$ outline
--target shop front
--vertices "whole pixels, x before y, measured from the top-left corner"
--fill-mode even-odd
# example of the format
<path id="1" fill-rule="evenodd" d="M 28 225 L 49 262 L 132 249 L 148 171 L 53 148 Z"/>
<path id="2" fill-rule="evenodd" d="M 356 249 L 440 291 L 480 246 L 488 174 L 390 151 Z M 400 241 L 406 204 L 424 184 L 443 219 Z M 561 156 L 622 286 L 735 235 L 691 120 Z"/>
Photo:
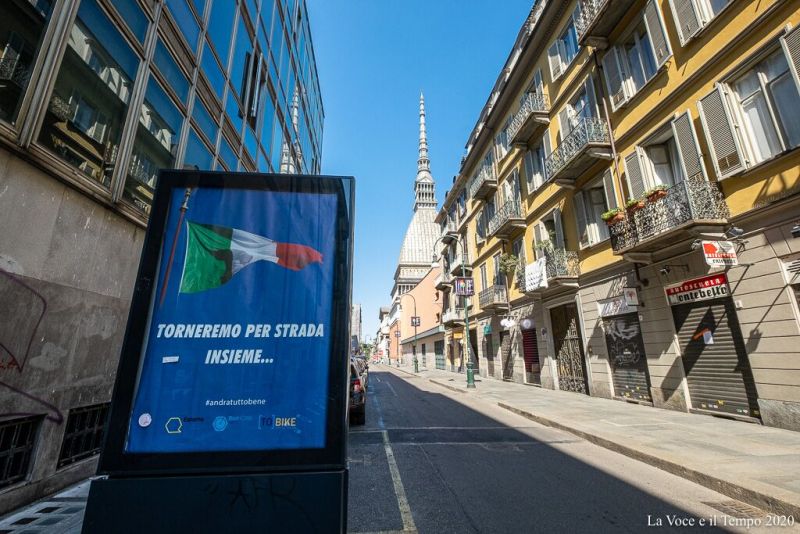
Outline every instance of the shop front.
<path id="1" fill-rule="evenodd" d="M 760 417 L 756 388 L 726 274 L 718 273 L 664 287 L 671 308 L 693 410 L 755 419 Z"/>
<path id="2" fill-rule="evenodd" d="M 646 352 L 637 308 L 629 303 L 625 296 L 598 301 L 598 309 L 602 322 L 602 326 L 611 369 L 614 396 L 621 399 L 652 404 Z"/>

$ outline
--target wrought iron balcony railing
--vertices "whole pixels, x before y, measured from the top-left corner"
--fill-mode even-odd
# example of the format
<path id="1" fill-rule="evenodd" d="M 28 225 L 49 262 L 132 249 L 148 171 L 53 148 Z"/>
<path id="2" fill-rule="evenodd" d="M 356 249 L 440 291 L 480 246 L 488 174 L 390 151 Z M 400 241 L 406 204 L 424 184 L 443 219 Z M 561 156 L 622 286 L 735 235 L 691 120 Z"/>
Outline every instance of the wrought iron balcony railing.
<path id="1" fill-rule="evenodd" d="M 557 278 L 577 278 L 580 274 L 580 264 L 577 252 L 556 248 L 545 250 L 546 264 L 546 275 L 549 282 Z"/>
<path id="2" fill-rule="evenodd" d="M 517 287 L 520 292 L 525 292 L 526 290 L 525 265 L 524 258 L 520 256 L 517 266 L 515 270 L 515 279 Z"/>
<path id="3" fill-rule="evenodd" d="M 528 92 L 525 96 L 521 106 L 512 121 L 507 130 L 507 136 L 509 140 L 514 140 L 517 134 L 525 123 L 533 113 L 549 113 L 549 103 L 546 93 Z"/>
<path id="4" fill-rule="evenodd" d="M 583 38 L 586 32 L 591 26 L 596 17 L 600 14 L 610 0 L 581 0 L 581 11 L 577 21 L 576 22 L 576 29 L 579 39 Z"/>
<path id="5" fill-rule="evenodd" d="M 452 282 L 453 278 L 448 272 L 442 271 L 435 279 L 435 289 L 439 290 L 447 289 Z"/>
<path id="6" fill-rule="evenodd" d="M 472 269 L 469 263 L 469 257 L 459 254 L 454 257 L 449 263 L 449 272 L 457 276 L 462 276 L 462 270 L 468 272 Z"/>
<path id="7" fill-rule="evenodd" d="M 609 227 L 613 252 L 618 252 L 631 249 L 657 236 L 668 233 L 691 221 L 699 221 L 715 222 L 726 221 L 731 215 L 723 195 L 717 183 L 707 181 L 702 175 L 696 175 L 670 187 L 664 196 L 654 201 L 645 203 L 645 207 L 632 213 L 627 213 L 623 220 Z"/>
<path id="8" fill-rule="evenodd" d="M 453 307 L 445 311 L 442 316 L 442 324 L 464 323 L 464 307 Z"/>
<path id="9" fill-rule="evenodd" d="M 508 306 L 508 293 L 505 285 L 496 284 L 488 287 L 479 293 L 479 303 L 481 308 L 486 309 L 499 306 Z"/>
<path id="10" fill-rule="evenodd" d="M 573 129 L 545 161 L 546 172 L 548 177 L 554 178 L 577 156 L 591 144 L 606 144 L 610 142 L 609 134 L 606 122 L 600 118 L 590 117 L 582 117 L 575 120 L 575 125 Z"/>
<path id="11" fill-rule="evenodd" d="M 496 211 L 494 215 L 490 220 L 488 224 L 488 235 L 493 235 L 505 225 L 509 222 L 515 219 L 523 219 L 523 215 L 521 210 L 520 203 L 516 200 L 510 200 L 512 201 L 507 201 L 500 207 Z"/>
<path id="12" fill-rule="evenodd" d="M 472 177 L 468 184 L 468 192 L 471 198 L 475 198 L 479 196 L 479 191 L 486 189 L 484 186 L 490 185 L 492 188 L 496 186 L 496 177 L 492 164 L 484 163 L 476 174 L 476 175 Z"/>

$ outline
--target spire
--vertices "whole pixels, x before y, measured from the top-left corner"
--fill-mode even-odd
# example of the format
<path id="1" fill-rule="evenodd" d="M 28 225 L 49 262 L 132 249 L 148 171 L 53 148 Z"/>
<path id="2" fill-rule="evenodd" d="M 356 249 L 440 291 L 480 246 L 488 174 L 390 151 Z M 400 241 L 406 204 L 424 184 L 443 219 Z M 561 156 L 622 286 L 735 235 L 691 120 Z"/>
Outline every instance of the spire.
<path id="1" fill-rule="evenodd" d="M 425 107 L 423 93 L 420 94 L 419 115 L 420 119 L 419 134 L 419 145 L 418 170 L 414 186 L 415 194 L 415 203 L 414 208 L 415 212 L 419 207 L 434 208 L 437 206 L 435 195 L 435 183 L 430 171 L 430 161 L 428 155 L 428 149 L 425 118 Z"/>
<path id="2" fill-rule="evenodd" d="M 426 132 L 424 96 L 421 92 L 420 97 L 419 114 L 420 118 L 419 135 L 419 146 L 418 169 L 418 173 L 425 171 L 430 171 L 428 155 L 428 149 Z"/>

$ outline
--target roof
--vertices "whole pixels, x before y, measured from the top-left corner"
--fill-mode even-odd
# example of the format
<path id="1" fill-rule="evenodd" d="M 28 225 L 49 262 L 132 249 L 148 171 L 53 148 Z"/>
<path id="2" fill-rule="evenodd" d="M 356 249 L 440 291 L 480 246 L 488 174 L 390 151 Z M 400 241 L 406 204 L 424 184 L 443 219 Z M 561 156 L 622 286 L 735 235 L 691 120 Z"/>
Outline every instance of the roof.
<path id="1" fill-rule="evenodd" d="M 438 210 L 434 208 L 420 207 L 415 211 L 404 238 L 398 262 L 399 266 L 410 265 L 430 265 L 436 241 L 440 234 L 440 226 L 434 221 Z"/>

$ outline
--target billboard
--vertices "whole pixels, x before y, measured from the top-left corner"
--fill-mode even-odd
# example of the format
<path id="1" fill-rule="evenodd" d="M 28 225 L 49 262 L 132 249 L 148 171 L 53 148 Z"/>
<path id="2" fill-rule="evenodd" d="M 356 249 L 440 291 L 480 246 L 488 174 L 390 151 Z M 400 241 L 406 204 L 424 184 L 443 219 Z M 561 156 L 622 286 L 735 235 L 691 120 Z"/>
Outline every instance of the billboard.
<path id="1" fill-rule="evenodd" d="M 173 465 L 177 456 L 186 459 L 185 464 L 240 465 L 247 455 L 260 466 L 300 464 L 309 453 L 324 462 L 327 453 L 343 451 L 349 327 L 345 310 L 349 309 L 351 233 L 352 197 L 352 180 L 312 177 L 171 172 L 161 175 L 129 322 L 112 411 L 109 441 L 101 464 L 150 465 Z"/>

